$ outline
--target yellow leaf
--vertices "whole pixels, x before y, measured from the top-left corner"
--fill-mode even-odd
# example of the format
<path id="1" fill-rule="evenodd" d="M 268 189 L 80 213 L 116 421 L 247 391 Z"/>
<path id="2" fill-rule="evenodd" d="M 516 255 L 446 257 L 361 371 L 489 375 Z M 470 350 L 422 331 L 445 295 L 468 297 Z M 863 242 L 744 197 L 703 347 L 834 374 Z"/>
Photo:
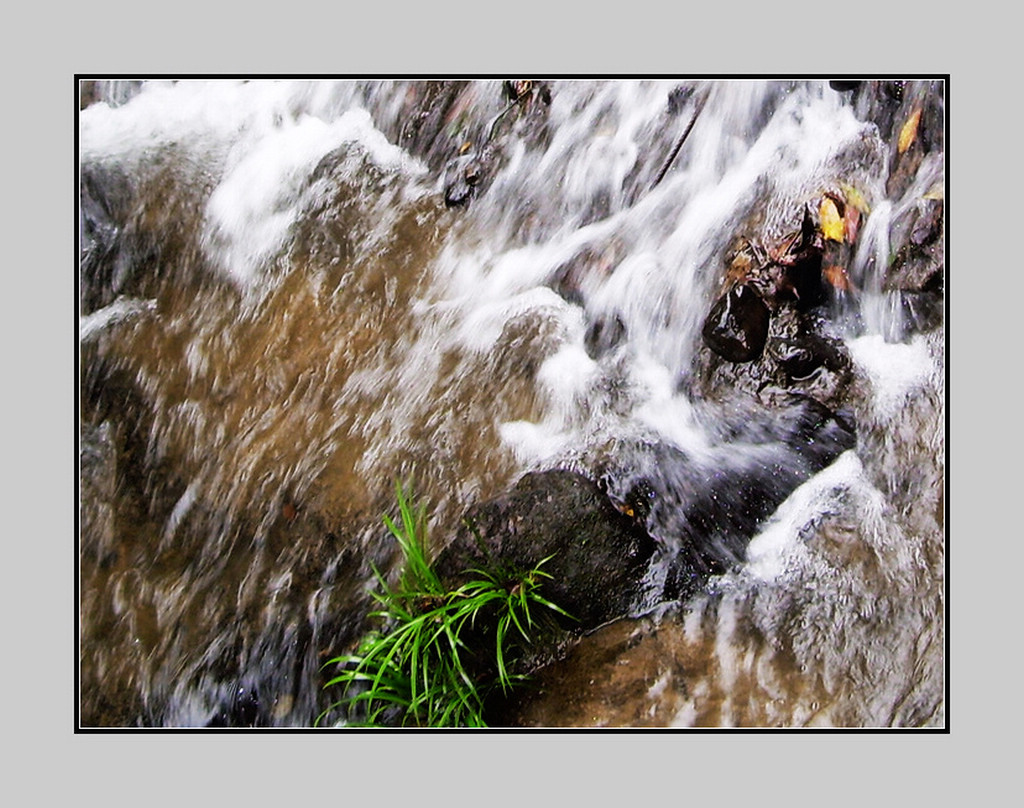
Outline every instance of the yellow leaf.
<path id="1" fill-rule="evenodd" d="M 940 183 L 935 183 L 923 196 L 924 199 L 933 200 L 944 200 L 944 186 Z"/>
<path id="2" fill-rule="evenodd" d="M 901 129 L 898 140 L 898 153 L 903 155 L 915 140 L 921 115 L 921 109 L 919 108 L 914 110 Z"/>
<path id="3" fill-rule="evenodd" d="M 821 231 L 825 238 L 835 241 L 843 241 L 845 232 L 844 227 L 844 220 L 840 215 L 835 201 L 826 195 L 822 200 L 819 211 L 821 226 Z"/>

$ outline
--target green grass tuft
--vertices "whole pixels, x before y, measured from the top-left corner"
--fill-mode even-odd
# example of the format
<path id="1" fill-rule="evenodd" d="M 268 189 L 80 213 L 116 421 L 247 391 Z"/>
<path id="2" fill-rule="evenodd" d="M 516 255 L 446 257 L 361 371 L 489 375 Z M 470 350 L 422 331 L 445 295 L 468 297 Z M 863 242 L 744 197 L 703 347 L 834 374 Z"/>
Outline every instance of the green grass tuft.
<path id="1" fill-rule="evenodd" d="M 390 588 L 378 569 L 374 568 L 380 591 L 372 594 L 382 607 L 370 614 L 383 625 L 363 638 L 354 653 L 333 658 L 324 665 L 341 668 L 323 687 L 341 688 L 342 696 L 317 717 L 317 726 L 334 710 L 342 710 L 349 726 L 485 727 L 484 701 L 496 687 L 506 693 L 526 677 L 515 672 L 517 647 L 530 642 L 536 621 L 532 608 L 540 607 L 570 617 L 568 613 L 539 594 L 540 583 L 551 576 L 541 570 L 546 558 L 526 573 L 470 570 L 471 580 L 454 590 L 447 590 L 433 570 L 428 557 L 423 505 L 415 509 L 399 483 L 396 487 L 400 524 L 385 515 L 384 523 L 398 542 L 406 561 L 396 589 Z M 482 638 L 493 632 L 493 651 L 481 659 Z"/>

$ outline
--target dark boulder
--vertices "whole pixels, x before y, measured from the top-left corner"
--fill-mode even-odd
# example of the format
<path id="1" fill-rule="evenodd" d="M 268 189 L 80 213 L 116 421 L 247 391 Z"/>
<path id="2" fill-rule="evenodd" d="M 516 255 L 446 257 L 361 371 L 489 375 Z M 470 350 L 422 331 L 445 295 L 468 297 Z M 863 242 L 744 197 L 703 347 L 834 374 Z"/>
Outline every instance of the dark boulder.
<path id="1" fill-rule="evenodd" d="M 566 626 L 585 630 L 629 613 L 655 548 L 653 540 L 638 522 L 616 508 L 596 483 L 576 471 L 550 470 L 525 474 L 508 494 L 472 507 L 465 515 L 462 528 L 438 557 L 434 567 L 443 581 L 456 585 L 469 569 L 526 571 L 551 555 L 542 569 L 552 576 L 541 585 L 543 595 L 569 612 L 579 621 Z"/>
<path id="2" fill-rule="evenodd" d="M 749 541 L 795 488 L 856 444 L 855 432 L 849 422 L 812 398 L 793 396 L 784 404 L 754 417 L 750 411 L 735 412 L 728 434 L 722 434 L 715 448 L 694 456 L 667 442 L 632 441 L 618 444 L 611 458 L 598 462 L 594 480 L 577 472 L 558 469 L 525 474 L 509 493 L 470 508 L 452 542 L 439 554 L 434 567 L 442 581 L 453 588 L 466 580 L 474 568 L 512 579 L 548 558 L 542 569 L 553 577 L 542 582 L 542 594 L 572 614 L 579 622 L 564 622 L 562 628 L 588 631 L 611 620 L 635 614 L 664 601 L 689 598 L 706 585 L 709 579 L 743 562 Z"/>
<path id="3" fill-rule="evenodd" d="M 847 92 L 851 92 L 859 88 L 863 81 L 855 80 L 829 80 L 829 87 L 835 91 L 843 93 Z"/>
<path id="4" fill-rule="evenodd" d="M 702 329 L 703 339 L 709 348 L 729 362 L 750 362 L 760 357 L 768 336 L 770 313 L 766 304 L 750 285 L 745 284 L 734 287 L 721 297 L 712 308 Z"/>

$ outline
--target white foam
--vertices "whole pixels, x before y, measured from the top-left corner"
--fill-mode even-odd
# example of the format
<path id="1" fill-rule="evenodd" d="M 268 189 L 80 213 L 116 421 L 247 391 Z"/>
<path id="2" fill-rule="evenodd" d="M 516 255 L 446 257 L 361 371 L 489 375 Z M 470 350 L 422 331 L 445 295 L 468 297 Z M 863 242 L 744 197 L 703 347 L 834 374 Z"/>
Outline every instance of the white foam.
<path id="1" fill-rule="evenodd" d="M 692 404 L 686 397 L 675 392 L 675 379 L 667 368 L 647 356 L 638 356 L 635 361 L 634 370 L 638 382 L 646 391 L 646 397 L 634 414 L 637 421 L 680 448 L 699 453 L 709 447 L 707 435 L 694 422 Z"/>
<path id="2" fill-rule="evenodd" d="M 367 160 L 384 169 L 418 175 L 425 172 L 424 166 L 392 143 L 375 126 L 368 112 L 359 105 L 353 89 L 342 82 L 251 81 L 188 81 L 147 83 L 135 97 L 118 108 L 97 102 L 80 114 L 80 141 L 83 160 L 113 160 L 125 163 L 129 171 L 137 171 L 162 149 L 189 146 L 188 162 L 180 163 L 204 182 L 218 183 L 206 203 L 203 247 L 208 257 L 234 280 L 247 285 L 281 249 L 302 205 L 312 200 L 302 195 L 306 179 L 322 157 L 345 144 L 356 145 Z"/>
<path id="3" fill-rule="evenodd" d="M 799 537 L 817 520 L 834 509 L 841 493 L 862 478 L 863 470 L 860 460 L 854 451 L 846 451 L 833 463 L 798 486 L 780 506 L 747 547 L 745 573 L 764 581 L 774 580 L 783 575 L 804 549 Z"/>
<path id="4" fill-rule="evenodd" d="M 547 392 L 550 404 L 558 411 L 568 414 L 585 397 L 598 369 L 597 363 L 592 360 L 579 342 L 567 342 L 563 347 L 542 363 L 537 376 L 538 380 Z"/>
<path id="5" fill-rule="evenodd" d="M 307 115 L 268 132 L 255 143 L 243 142 L 236 146 L 224 176 L 211 195 L 206 207 L 206 237 L 204 244 L 209 254 L 234 280 L 247 284 L 283 246 L 289 231 L 307 201 L 302 192 L 310 174 L 324 156 L 346 144 L 357 146 L 378 166 L 398 170 L 419 171 L 419 166 L 400 149 L 391 145 L 373 125 L 368 112 L 354 108 L 331 123 Z"/>
<path id="6" fill-rule="evenodd" d="M 499 296 L 460 301 L 467 309 L 457 335 L 459 343 L 472 350 L 483 352 L 489 351 L 498 340 L 507 324 L 515 319 L 532 314 L 563 318 L 570 306 L 552 290 L 546 287 L 534 287 L 508 297 Z"/>
<path id="7" fill-rule="evenodd" d="M 848 347 L 852 360 L 868 377 L 872 386 L 874 407 L 881 412 L 895 416 L 907 398 L 928 385 L 934 364 L 926 338 L 919 335 L 905 343 L 889 343 L 881 335 L 867 335 L 849 341 Z"/>
<path id="8" fill-rule="evenodd" d="M 145 300 L 123 297 L 119 297 L 107 306 L 81 318 L 79 322 L 79 341 L 85 343 L 97 338 L 104 330 L 113 325 L 149 311 L 156 310 L 156 300 Z"/>

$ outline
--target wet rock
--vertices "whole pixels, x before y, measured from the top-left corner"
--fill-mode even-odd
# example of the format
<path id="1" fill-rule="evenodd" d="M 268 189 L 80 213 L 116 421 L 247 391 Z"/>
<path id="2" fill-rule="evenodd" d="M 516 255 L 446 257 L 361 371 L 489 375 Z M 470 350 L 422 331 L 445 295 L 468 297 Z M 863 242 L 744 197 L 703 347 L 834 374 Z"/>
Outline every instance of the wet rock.
<path id="1" fill-rule="evenodd" d="M 204 201 L 212 185 L 211 177 L 201 172 L 199 161 L 180 159 L 180 144 L 171 144 L 131 167 L 113 162 L 95 161 L 82 165 L 80 177 L 80 302 L 84 315 L 109 305 L 120 295 L 143 299 L 156 298 L 166 281 L 182 282 L 206 268 L 199 239 L 194 230 L 203 215 Z"/>
<path id="2" fill-rule="evenodd" d="M 393 134 L 398 144 L 414 155 L 425 160 L 434 171 L 442 170 L 452 150 L 451 128 L 454 121 L 461 121 L 466 116 L 463 111 L 478 103 L 475 82 L 461 81 L 426 81 L 409 83 L 403 108 L 402 125 L 400 131 Z M 459 134 L 464 134 L 460 127 Z"/>
<path id="3" fill-rule="evenodd" d="M 944 82 L 940 80 L 928 81 L 863 81 L 852 94 L 852 103 L 856 117 L 875 125 L 880 140 L 887 145 L 889 175 L 886 181 L 886 196 L 892 199 L 901 197 L 913 182 L 925 155 L 943 150 L 945 137 Z M 915 116 L 916 124 L 911 143 L 901 149 L 899 143 L 901 130 Z"/>
<path id="4" fill-rule="evenodd" d="M 944 102 L 942 98 L 941 82 L 906 82 L 900 105 L 895 113 L 892 130 L 888 138 L 892 170 L 886 182 L 886 195 L 890 198 L 898 198 L 905 194 L 917 179 L 919 172 L 932 154 L 943 150 L 945 119 Z"/>
<path id="5" fill-rule="evenodd" d="M 769 407 L 780 399 L 792 394 L 808 396 L 833 409 L 840 406 L 853 379 L 852 367 L 845 344 L 835 333 L 832 311 L 821 308 L 803 314 L 793 305 L 785 305 L 771 315 L 765 349 L 756 360 L 744 363 L 729 362 L 711 350 L 700 351 L 693 367 L 694 375 L 687 379 L 682 389 L 693 396 L 715 401 L 727 400 L 740 394 Z"/>
<path id="6" fill-rule="evenodd" d="M 944 274 L 945 262 L 944 205 L 941 199 L 923 198 L 895 223 L 893 229 L 895 253 L 884 280 L 883 290 L 890 298 L 890 309 L 900 315 L 892 322 L 887 338 L 902 340 L 915 333 L 924 333 L 941 326 L 944 320 Z"/>
<path id="7" fill-rule="evenodd" d="M 853 91 L 859 88 L 863 82 L 856 80 L 831 80 L 829 83 L 830 88 L 838 92 L 844 93 Z"/>
<path id="8" fill-rule="evenodd" d="M 933 291 L 941 289 L 944 264 L 944 201 L 937 199 L 923 199 L 911 209 L 906 216 L 894 224 L 894 240 L 898 245 L 890 267 L 886 274 L 884 285 L 885 291 Z"/>
<path id="9" fill-rule="evenodd" d="M 444 182 L 444 198 L 445 206 L 449 208 L 462 207 L 468 204 L 476 194 L 482 177 L 482 170 L 480 162 L 471 158 L 462 157 L 450 162 L 446 168 Z"/>
<path id="10" fill-rule="evenodd" d="M 826 291 L 823 281 L 822 268 L 825 246 L 820 230 L 809 208 L 805 206 L 799 229 L 783 238 L 766 243 L 758 239 L 742 238 L 738 240 L 742 246 L 734 250 L 728 261 L 725 281 L 732 286 L 747 284 L 762 298 L 773 312 L 783 306 L 795 305 L 800 311 L 810 311 L 826 301 Z"/>
<path id="11" fill-rule="evenodd" d="M 901 294 L 901 305 L 905 321 L 915 333 L 924 333 L 941 327 L 944 322 L 944 296 L 938 291 L 925 290 L 920 292 L 905 292 Z"/>
<path id="12" fill-rule="evenodd" d="M 460 136 L 456 141 L 459 154 L 453 158 L 448 154 L 442 168 L 442 182 L 445 205 L 450 208 L 464 207 L 474 198 L 484 193 L 489 182 L 500 170 L 506 161 L 508 148 L 513 139 L 536 147 L 547 138 L 547 115 L 543 112 L 551 102 L 551 89 L 547 83 L 526 79 L 502 81 L 500 98 L 504 105 L 496 112 L 493 104 L 496 99 L 488 92 L 486 98 L 479 95 L 485 85 L 475 82 L 457 92 L 437 89 L 434 94 L 443 101 L 442 108 L 447 110 L 442 120 L 434 122 L 429 128 L 433 131 L 440 125 L 442 132 L 449 132 L 456 124 Z M 437 161 L 437 143 L 443 136 L 437 132 L 431 142 L 432 163 Z"/>
<path id="13" fill-rule="evenodd" d="M 886 341 L 897 342 L 908 340 L 915 334 L 923 334 L 942 327 L 944 320 L 944 297 L 941 290 L 907 291 L 898 290 L 885 293 L 885 304 L 888 315 L 883 330 Z"/>
<path id="14" fill-rule="evenodd" d="M 97 82 L 93 80 L 82 80 L 79 85 L 79 109 L 81 110 L 86 108 L 99 100 L 99 91 L 97 87 Z"/>
<path id="15" fill-rule="evenodd" d="M 754 361 L 762 354 L 768 335 L 770 313 L 768 307 L 750 285 L 744 284 L 734 287 L 721 297 L 712 308 L 702 329 L 702 337 L 709 348 L 728 361 L 738 363 Z"/>
<path id="16" fill-rule="evenodd" d="M 790 337 L 774 337 L 769 340 L 768 352 L 779 365 L 789 383 L 806 380 L 822 367 L 837 371 L 845 370 L 850 365 L 840 342 L 811 332 L 803 332 Z"/>
<path id="17" fill-rule="evenodd" d="M 261 725 L 260 700 L 255 692 L 243 686 L 239 686 L 229 704 L 219 710 L 208 722 L 205 726 L 218 728 L 235 727 L 255 727 Z"/>
<path id="18" fill-rule="evenodd" d="M 586 306 L 585 289 L 601 283 L 607 280 L 627 253 L 627 247 L 621 238 L 616 237 L 604 243 L 587 245 L 571 258 L 558 266 L 547 282 L 550 287 L 566 301 L 576 305 Z"/>
<path id="19" fill-rule="evenodd" d="M 617 509 L 593 480 L 569 470 L 552 470 L 525 474 L 508 494 L 472 507 L 465 515 L 463 525 L 451 543 L 440 553 L 434 567 L 444 582 L 458 582 L 469 568 L 525 571 L 552 555 L 542 568 L 553 577 L 543 583 L 541 593 L 578 619 L 571 627 L 585 630 L 628 613 L 654 550 L 654 541 L 636 521 Z"/>
<path id="20" fill-rule="evenodd" d="M 99 168 L 85 167 L 81 171 L 80 188 L 80 302 L 83 313 L 88 313 L 109 304 L 127 285 L 128 268 L 126 259 L 122 257 L 123 227 L 121 223 L 126 218 L 130 188 L 128 178 L 121 172 Z"/>
<path id="21" fill-rule="evenodd" d="M 897 114 L 904 101 L 907 81 L 866 81 L 856 89 L 854 100 L 855 111 L 860 119 L 875 123 L 883 140 L 889 140 L 897 124 Z"/>
<path id="22" fill-rule="evenodd" d="M 942 232 L 943 206 L 941 200 L 924 200 L 923 210 L 919 208 L 912 228 L 910 240 L 915 247 L 923 247 L 936 241 Z"/>
<path id="23" fill-rule="evenodd" d="M 481 151 L 469 151 L 449 161 L 444 170 L 443 180 L 445 205 L 449 208 L 463 206 L 483 192 L 494 172 L 496 156 L 493 150 L 485 149 Z"/>
<path id="24" fill-rule="evenodd" d="M 825 241 L 820 223 L 809 205 L 804 207 L 799 229 L 769 240 L 738 236 L 726 258 L 724 283 L 731 291 L 718 300 L 705 321 L 702 333 L 704 350 L 699 350 L 689 377 L 680 380 L 680 391 L 719 401 L 741 391 L 765 405 L 787 393 L 805 394 L 832 408 L 838 405 L 853 377 L 840 329 L 857 327 L 856 291 L 844 268 L 850 248 L 847 242 Z M 840 200 L 836 204 L 849 212 L 849 207 Z"/>
<path id="25" fill-rule="evenodd" d="M 789 340 L 775 337 L 768 345 L 768 350 L 780 365 L 789 379 L 796 380 L 805 379 L 824 364 L 824 357 L 815 350 L 815 346 L 807 340 Z"/>

